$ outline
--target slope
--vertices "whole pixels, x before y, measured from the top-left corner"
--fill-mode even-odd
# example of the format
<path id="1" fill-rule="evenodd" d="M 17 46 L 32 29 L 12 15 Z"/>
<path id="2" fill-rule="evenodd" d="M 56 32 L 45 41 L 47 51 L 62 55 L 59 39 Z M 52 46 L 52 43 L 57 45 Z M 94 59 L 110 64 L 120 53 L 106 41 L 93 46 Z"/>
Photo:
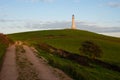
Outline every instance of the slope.
<path id="1" fill-rule="evenodd" d="M 12 39 L 17 40 L 21 40 L 32 43 L 39 43 L 44 42 L 49 44 L 57 48 L 63 49 L 68 51 L 71 52 L 75 53 L 80 54 L 79 48 L 81 47 L 81 43 L 86 40 L 91 40 L 95 42 L 97 44 L 102 48 L 103 52 L 102 60 L 103 60 L 113 63 L 120 64 L 120 57 L 119 59 L 120 53 L 120 38 L 111 37 L 98 34 L 91 32 L 79 30 L 47 30 L 45 31 L 41 31 L 29 32 L 13 34 L 9 35 Z"/>
<path id="2" fill-rule="evenodd" d="M 0 65 L 1 65 L 3 57 L 7 47 L 8 47 L 9 43 L 12 43 L 12 40 L 10 39 L 5 35 L 1 33 L 0 34 Z"/>

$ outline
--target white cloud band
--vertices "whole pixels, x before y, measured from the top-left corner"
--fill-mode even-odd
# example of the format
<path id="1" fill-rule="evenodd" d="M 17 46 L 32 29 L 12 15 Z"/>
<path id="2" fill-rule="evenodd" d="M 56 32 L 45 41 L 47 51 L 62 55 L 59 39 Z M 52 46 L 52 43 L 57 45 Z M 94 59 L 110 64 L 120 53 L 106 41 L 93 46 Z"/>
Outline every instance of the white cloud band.
<path id="1" fill-rule="evenodd" d="M 111 7 L 120 8 L 120 2 L 110 2 L 107 4 Z"/>

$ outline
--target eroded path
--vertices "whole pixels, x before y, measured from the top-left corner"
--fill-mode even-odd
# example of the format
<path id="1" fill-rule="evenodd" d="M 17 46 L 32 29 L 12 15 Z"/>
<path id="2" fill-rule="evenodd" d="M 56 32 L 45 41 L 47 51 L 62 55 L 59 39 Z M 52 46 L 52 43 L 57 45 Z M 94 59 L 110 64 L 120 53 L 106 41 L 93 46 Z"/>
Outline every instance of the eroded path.
<path id="1" fill-rule="evenodd" d="M 69 77 L 63 72 L 62 71 L 51 67 L 42 60 L 37 58 L 33 52 L 30 47 L 23 45 L 25 46 L 23 46 L 26 51 L 26 54 L 28 59 L 33 65 L 38 72 L 38 75 L 39 79 L 44 80 L 73 80 Z"/>
<path id="2" fill-rule="evenodd" d="M 6 53 L 5 56 L 4 62 L 0 73 L 0 80 L 73 80 L 63 72 L 60 70 L 53 68 L 46 63 L 41 59 L 37 57 L 32 49 L 28 46 L 20 44 L 15 44 L 17 45 L 13 45 L 8 48 Z"/>
<path id="3" fill-rule="evenodd" d="M 16 60 L 15 51 L 16 53 L 15 49 L 15 45 L 13 45 L 8 48 L 4 58 L 4 61 L 1 69 L 0 76 L 0 80 L 17 80 L 18 75 L 16 65 Z"/>
<path id="4" fill-rule="evenodd" d="M 43 63 L 39 61 L 39 60 L 34 54 L 32 50 L 27 46 L 23 46 L 26 51 L 26 55 L 29 61 L 32 63 L 38 74 L 39 79 L 42 80 L 59 80 L 59 78 L 53 74 L 53 73 L 49 67 Z"/>
<path id="5" fill-rule="evenodd" d="M 33 68 L 33 64 L 29 61 L 28 60 L 26 56 L 26 53 L 24 49 L 23 50 L 23 46 L 19 45 L 17 45 L 16 48 L 16 59 L 18 74 L 19 72 L 18 80 L 40 80 L 38 77 L 38 76 L 34 67 Z"/>

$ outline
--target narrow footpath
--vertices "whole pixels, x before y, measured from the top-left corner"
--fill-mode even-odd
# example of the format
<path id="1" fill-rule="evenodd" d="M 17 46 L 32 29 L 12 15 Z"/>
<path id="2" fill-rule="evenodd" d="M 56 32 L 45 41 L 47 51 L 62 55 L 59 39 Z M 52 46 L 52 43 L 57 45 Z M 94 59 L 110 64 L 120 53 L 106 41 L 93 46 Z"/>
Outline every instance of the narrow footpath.
<path id="1" fill-rule="evenodd" d="M 15 51 L 16 53 L 15 49 L 15 45 L 13 45 L 8 48 L 4 58 L 4 61 L 1 69 L 0 76 L 0 80 L 17 80 L 18 75 L 16 65 L 16 60 Z"/>

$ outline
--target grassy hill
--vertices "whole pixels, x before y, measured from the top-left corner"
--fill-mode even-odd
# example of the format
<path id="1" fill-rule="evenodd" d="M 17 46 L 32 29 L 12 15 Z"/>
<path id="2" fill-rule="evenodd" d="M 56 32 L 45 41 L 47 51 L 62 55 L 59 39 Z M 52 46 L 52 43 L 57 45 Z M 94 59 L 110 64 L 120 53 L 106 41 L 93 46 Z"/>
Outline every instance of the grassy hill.
<path id="1" fill-rule="evenodd" d="M 103 55 L 102 60 L 108 61 L 111 62 L 118 64 L 120 64 L 120 59 L 118 55 L 120 55 L 120 38 L 118 38 L 110 37 L 94 33 L 86 31 L 78 30 L 47 30 L 45 31 L 41 31 L 29 32 L 13 34 L 9 35 L 12 38 L 16 40 L 20 40 L 27 41 L 31 43 L 37 43 L 44 42 L 49 44 L 57 48 L 63 49 L 74 53 L 80 54 L 79 48 L 80 48 L 82 42 L 86 40 L 91 40 L 95 42 L 97 44 L 102 48 L 104 54 Z"/>
<path id="2" fill-rule="evenodd" d="M 77 54 L 81 55 L 80 51 L 79 50 L 80 47 L 82 42 L 87 40 L 91 40 L 93 41 L 100 46 L 103 51 L 103 55 L 101 59 L 100 57 L 100 60 L 111 63 L 111 64 L 115 64 L 120 66 L 120 57 L 119 59 L 120 53 L 120 38 L 111 37 L 98 34 L 91 32 L 79 30 L 71 30 L 68 29 L 64 30 L 51 30 L 39 31 L 27 32 L 21 33 L 11 34 L 8 36 L 15 40 L 20 40 L 26 42 L 30 44 L 38 44 L 42 42 L 42 43 L 44 42 L 48 44 L 53 46 L 54 47 L 58 48 L 71 52 L 75 54 Z M 38 49 L 40 53 L 39 54 L 39 55 L 44 57 L 49 61 L 51 65 L 57 67 L 61 69 L 73 77 L 74 79 L 79 80 L 79 76 L 82 80 L 116 80 L 120 80 L 120 73 L 106 69 L 105 69 L 100 66 L 95 65 L 95 67 L 94 68 L 90 68 L 79 65 L 78 64 L 65 59 L 63 59 L 57 56 L 53 55 L 52 56 L 48 54 L 47 53 L 47 52 L 42 51 Z M 77 76 L 75 76 L 71 75 L 73 74 Z M 70 67 L 70 70 L 67 69 Z"/>

